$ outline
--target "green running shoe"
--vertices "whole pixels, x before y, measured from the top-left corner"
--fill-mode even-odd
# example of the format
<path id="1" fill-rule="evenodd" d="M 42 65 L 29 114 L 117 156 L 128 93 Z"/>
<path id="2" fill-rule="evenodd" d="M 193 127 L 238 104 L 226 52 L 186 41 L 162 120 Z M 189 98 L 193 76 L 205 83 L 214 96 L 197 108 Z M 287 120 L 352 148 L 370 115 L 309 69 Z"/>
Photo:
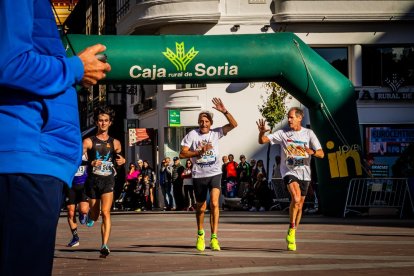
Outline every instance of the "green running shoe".
<path id="1" fill-rule="evenodd" d="M 86 223 L 87 227 L 92 227 L 94 224 L 94 220 L 93 220 L 88 216 L 87 222 Z"/>
<path id="2" fill-rule="evenodd" d="M 286 238 L 286 242 L 289 244 L 295 244 L 295 233 L 296 229 L 294 228 L 289 228 Z"/>
<path id="3" fill-rule="evenodd" d="M 100 254 L 105 257 L 109 255 L 110 253 L 110 251 L 107 245 L 103 245 L 100 250 Z"/>
<path id="4" fill-rule="evenodd" d="M 196 249 L 201 252 L 205 250 L 205 238 L 204 240 L 205 234 L 201 234 L 203 235 L 197 235 Z"/>
<path id="5" fill-rule="evenodd" d="M 296 244 L 295 243 L 293 244 L 288 243 L 287 248 L 288 251 L 296 251 Z"/>
<path id="6" fill-rule="evenodd" d="M 221 250 L 218 239 L 216 238 L 212 238 L 210 241 L 210 246 L 211 250 L 215 251 L 219 251 Z"/>

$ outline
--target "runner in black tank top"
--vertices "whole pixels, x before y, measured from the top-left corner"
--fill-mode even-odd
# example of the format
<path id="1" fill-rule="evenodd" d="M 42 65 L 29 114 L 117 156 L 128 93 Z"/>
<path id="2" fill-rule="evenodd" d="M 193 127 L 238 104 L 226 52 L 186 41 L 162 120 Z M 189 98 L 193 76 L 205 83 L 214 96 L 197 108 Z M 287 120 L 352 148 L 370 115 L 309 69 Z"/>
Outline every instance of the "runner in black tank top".
<path id="1" fill-rule="evenodd" d="M 125 164 L 125 158 L 121 156 L 121 145 L 119 141 L 109 136 L 108 131 L 112 123 L 114 116 L 114 111 L 108 107 L 98 107 L 94 113 L 94 119 L 98 130 L 95 136 L 87 138 L 83 141 L 83 151 L 88 154 L 89 166 L 88 165 L 89 172 L 88 179 L 85 185 L 86 194 L 90 197 L 90 212 L 87 226 L 91 227 L 101 214 L 102 218 L 102 246 L 100 250 L 101 256 L 105 257 L 109 255 L 110 251 L 107 245 L 111 230 L 111 224 L 110 211 L 112 207 L 113 197 L 113 191 L 115 183 L 114 177 L 116 172 L 115 167 Z"/>

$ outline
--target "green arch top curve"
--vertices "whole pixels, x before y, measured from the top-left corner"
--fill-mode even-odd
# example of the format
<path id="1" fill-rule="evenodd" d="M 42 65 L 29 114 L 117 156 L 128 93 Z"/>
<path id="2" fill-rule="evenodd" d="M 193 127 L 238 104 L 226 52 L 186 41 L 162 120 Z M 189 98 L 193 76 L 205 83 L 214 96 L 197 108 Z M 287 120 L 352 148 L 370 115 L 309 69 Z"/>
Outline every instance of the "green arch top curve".
<path id="1" fill-rule="evenodd" d="M 320 140 L 326 155 L 323 160 L 316 160 L 322 210 L 324 214 L 339 215 L 343 211 L 346 195 L 346 188 L 350 178 L 361 176 L 362 172 L 360 155 L 361 147 L 354 88 L 351 82 L 328 63 L 293 33 L 278 33 L 272 34 L 238 35 L 193 35 L 181 36 L 173 35 L 151 36 L 99 36 L 69 35 L 68 40 L 76 52 L 96 43 L 106 44 L 108 60 L 113 70 L 107 75 L 106 82 L 139 83 L 200 83 L 276 81 L 309 109 L 311 125 Z"/>

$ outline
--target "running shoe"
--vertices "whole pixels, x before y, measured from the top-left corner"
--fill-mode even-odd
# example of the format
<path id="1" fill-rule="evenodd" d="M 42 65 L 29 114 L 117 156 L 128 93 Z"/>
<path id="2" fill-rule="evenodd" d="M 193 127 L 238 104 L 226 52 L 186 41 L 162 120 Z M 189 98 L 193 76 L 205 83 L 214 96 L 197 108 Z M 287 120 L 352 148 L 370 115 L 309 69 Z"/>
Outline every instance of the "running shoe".
<path id="1" fill-rule="evenodd" d="M 92 220 L 88 215 L 87 224 L 86 222 L 87 227 L 92 227 L 94 224 L 94 220 Z"/>
<path id="2" fill-rule="evenodd" d="M 289 251 L 296 251 L 295 234 L 295 228 L 289 228 L 287 236 L 286 235 L 287 249 Z"/>
<path id="3" fill-rule="evenodd" d="M 289 244 L 295 244 L 295 230 L 297 229 L 293 228 L 289 228 L 286 238 L 286 242 Z"/>
<path id="4" fill-rule="evenodd" d="M 293 244 L 288 244 L 287 246 L 287 250 L 290 251 L 296 251 L 296 244 L 295 243 Z"/>
<path id="5" fill-rule="evenodd" d="M 75 247 L 79 246 L 79 237 L 75 236 L 73 236 L 71 240 L 67 245 L 67 247 Z"/>
<path id="6" fill-rule="evenodd" d="M 108 245 L 103 245 L 100 250 L 100 253 L 101 255 L 106 257 L 107 256 L 110 254 L 110 251 L 108 247 L 106 246 Z"/>
<path id="7" fill-rule="evenodd" d="M 199 235 L 197 236 L 196 249 L 201 252 L 205 250 L 205 238 L 204 240 L 205 234 L 201 235 Z"/>
<path id="8" fill-rule="evenodd" d="M 221 250 L 218 239 L 216 238 L 212 238 L 210 241 L 210 246 L 211 250 L 215 251 L 219 251 Z"/>
<path id="9" fill-rule="evenodd" d="M 80 224 L 85 225 L 88 220 L 88 218 L 87 214 L 80 213 L 79 216 L 79 220 Z"/>

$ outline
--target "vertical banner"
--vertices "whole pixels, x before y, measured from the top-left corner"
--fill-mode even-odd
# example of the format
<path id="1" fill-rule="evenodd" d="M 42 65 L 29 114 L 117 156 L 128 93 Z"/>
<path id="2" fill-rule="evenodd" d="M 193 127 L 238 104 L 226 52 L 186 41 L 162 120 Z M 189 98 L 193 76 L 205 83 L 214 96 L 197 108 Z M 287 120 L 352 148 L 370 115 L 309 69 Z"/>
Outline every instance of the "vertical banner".
<path id="1" fill-rule="evenodd" d="M 180 120 L 180 110 L 178 109 L 170 109 L 168 110 L 169 126 L 172 127 L 176 127 L 181 125 Z"/>
<path id="2" fill-rule="evenodd" d="M 152 145 L 153 140 L 154 130 L 153 128 L 132 128 L 130 129 L 129 130 L 129 146 L 137 146 L 148 145 Z"/>

